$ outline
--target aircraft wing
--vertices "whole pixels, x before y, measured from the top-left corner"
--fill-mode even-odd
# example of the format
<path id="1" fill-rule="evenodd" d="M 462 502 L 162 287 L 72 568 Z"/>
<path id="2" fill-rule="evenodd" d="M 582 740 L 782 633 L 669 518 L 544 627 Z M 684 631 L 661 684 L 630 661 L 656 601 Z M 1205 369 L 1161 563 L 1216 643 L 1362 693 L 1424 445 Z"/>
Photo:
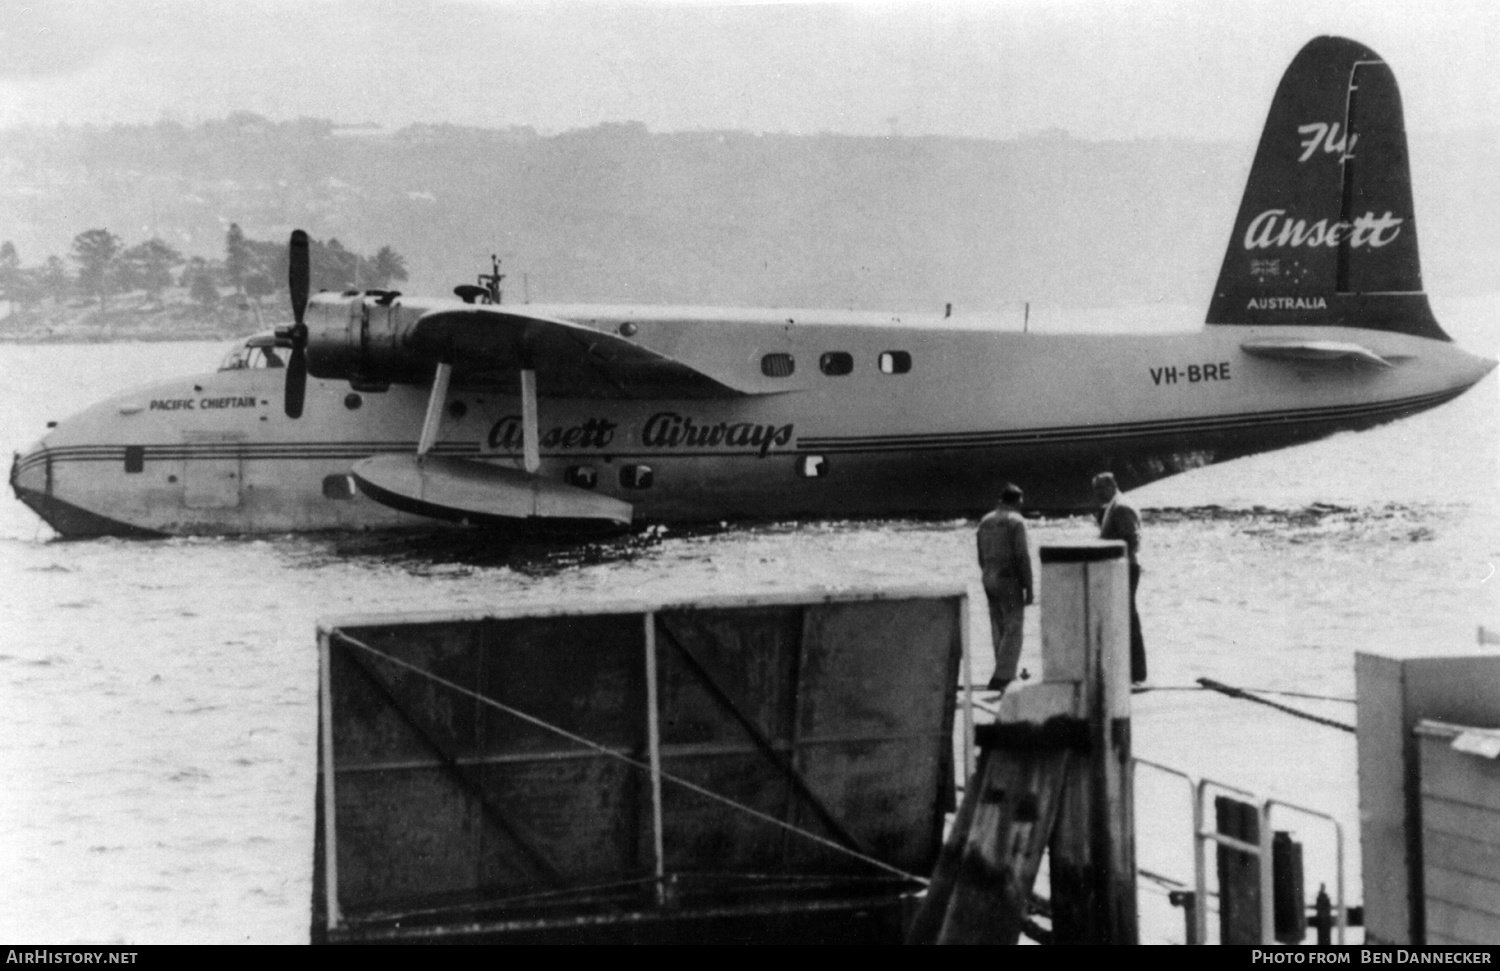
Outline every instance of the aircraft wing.
<path id="1" fill-rule="evenodd" d="M 405 347 L 426 359 L 452 365 L 454 383 L 510 389 L 518 385 L 518 372 L 524 365 L 536 370 L 538 393 L 548 396 L 627 398 L 713 398 L 765 393 L 748 386 L 738 386 L 723 375 L 714 375 L 624 337 L 571 321 L 532 314 L 516 307 L 476 306 L 428 311 L 415 321 L 405 335 Z"/>
<path id="2" fill-rule="evenodd" d="M 1241 349 L 1252 355 L 1265 358 L 1315 364 L 1349 361 L 1381 368 L 1394 367 L 1393 361 L 1357 343 L 1322 340 L 1276 339 L 1260 339 L 1247 341 L 1241 344 Z"/>

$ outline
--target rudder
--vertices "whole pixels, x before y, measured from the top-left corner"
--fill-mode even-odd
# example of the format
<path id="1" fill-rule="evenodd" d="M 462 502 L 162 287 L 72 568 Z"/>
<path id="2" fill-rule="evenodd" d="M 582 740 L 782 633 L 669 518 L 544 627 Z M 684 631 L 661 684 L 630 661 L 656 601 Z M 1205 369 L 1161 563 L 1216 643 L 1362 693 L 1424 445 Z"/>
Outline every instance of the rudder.
<path id="1" fill-rule="evenodd" d="M 1342 326 L 1399 332 L 1449 341 L 1434 318 L 1422 286 L 1402 107 L 1393 72 L 1372 50 L 1346 38 L 1323 36 L 1308 43 L 1288 67 L 1273 100 L 1206 320 L 1219 325 Z"/>

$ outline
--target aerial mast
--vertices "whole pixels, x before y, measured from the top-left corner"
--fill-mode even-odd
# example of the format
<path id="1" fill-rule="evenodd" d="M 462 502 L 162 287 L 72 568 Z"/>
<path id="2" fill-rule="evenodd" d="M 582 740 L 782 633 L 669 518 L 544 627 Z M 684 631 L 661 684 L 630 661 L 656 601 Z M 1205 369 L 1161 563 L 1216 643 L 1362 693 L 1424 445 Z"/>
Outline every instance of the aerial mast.
<path id="1" fill-rule="evenodd" d="M 500 262 L 496 254 L 492 254 L 492 272 L 488 274 L 479 274 L 478 279 L 479 284 L 484 287 L 488 295 L 488 302 L 494 304 L 500 304 L 502 300 L 502 291 L 500 285 L 506 275 L 500 273 Z"/>

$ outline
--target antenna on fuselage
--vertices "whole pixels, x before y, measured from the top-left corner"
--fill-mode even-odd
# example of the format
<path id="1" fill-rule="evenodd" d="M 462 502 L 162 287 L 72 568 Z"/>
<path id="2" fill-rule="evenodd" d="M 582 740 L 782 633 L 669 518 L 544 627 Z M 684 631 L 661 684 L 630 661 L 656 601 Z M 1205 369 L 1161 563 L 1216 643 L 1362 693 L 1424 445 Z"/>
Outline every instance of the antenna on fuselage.
<path id="1" fill-rule="evenodd" d="M 1029 301 L 1024 301 L 1023 324 L 1023 334 L 1029 331 Z"/>
<path id="2" fill-rule="evenodd" d="M 502 300 L 502 291 L 499 285 L 506 275 L 500 273 L 500 262 L 497 254 L 492 254 L 492 272 L 488 274 L 480 274 L 477 281 L 486 289 L 490 303 L 498 305 Z"/>

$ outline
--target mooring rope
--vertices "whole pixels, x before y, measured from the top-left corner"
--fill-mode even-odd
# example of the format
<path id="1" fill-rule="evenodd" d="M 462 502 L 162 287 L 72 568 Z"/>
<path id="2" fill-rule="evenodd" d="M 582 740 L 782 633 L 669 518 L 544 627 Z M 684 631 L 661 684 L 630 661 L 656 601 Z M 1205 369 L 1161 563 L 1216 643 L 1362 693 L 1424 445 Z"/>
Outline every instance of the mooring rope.
<path id="1" fill-rule="evenodd" d="M 341 641 L 452 690 L 575 743 L 650 773 L 650 764 L 633 758 L 457 684 L 353 638 L 336 629 L 331 633 Z M 666 772 L 661 771 L 661 778 L 707 798 L 897 876 L 924 886 L 928 886 L 931 880 L 907 872 L 885 862 L 803 829 Z"/>
<path id="2" fill-rule="evenodd" d="M 1222 693 L 1228 696 L 1258 703 L 1297 717 L 1330 727 L 1352 733 L 1356 732 L 1356 727 L 1316 715 L 1259 697 L 1241 689 L 1226 685 L 1208 678 L 1199 678 L 1198 681 L 1204 688 Z"/>
<path id="3" fill-rule="evenodd" d="M 1324 695 L 1270 688 L 1250 687 L 1241 690 L 1250 691 L 1260 695 L 1266 694 L 1306 699 L 1351 704 L 1358 703 L 1356 698 Z M 1131 690 L 1131 694 L 1142 694 L 1158 692 L 1192 692 L 1212 690 L 1201 684 L 1192 685 L 1134 685 Z M 993 689 L 989 689 L 987 684 L 975 684 L 967 687 L 976 694 L 994 694 Z M 976 697 L 974 705 L 988 711 L 998 706 L 998 701 L 992 703 Z M 966 686 L 960 685 L 958 690 L 964 691 Z"/>
<path id="4" fill-rule="evenodd" d="M 1267 694 L 1323 701 L 1351 704 L 1357 703 L 1357 699 L 1346 697 L 1325 695 L 1257 687 L 1239 689 L 1259 694 Z M 1192 685 L 1138 685 L 1132 688 L 1132 694 L 1141 694 L 1155 692 L 1180 691 L 1184 692 L 1193 691 L 1213 690 L 1202 684 Z"/>

